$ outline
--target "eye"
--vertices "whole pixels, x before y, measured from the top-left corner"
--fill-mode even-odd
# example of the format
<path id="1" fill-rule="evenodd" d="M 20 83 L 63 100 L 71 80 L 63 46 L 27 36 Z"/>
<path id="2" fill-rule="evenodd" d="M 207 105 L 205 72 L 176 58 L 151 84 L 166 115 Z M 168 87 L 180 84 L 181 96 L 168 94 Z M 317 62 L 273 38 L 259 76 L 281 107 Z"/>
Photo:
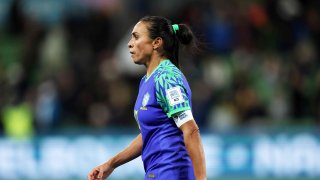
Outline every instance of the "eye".
<path id="1" fill-rule="evenodd" d="M 132 36 L 135 40 L 138 39 L 138 35 L 134 33 L 133 35 L 132 33 Z"/>

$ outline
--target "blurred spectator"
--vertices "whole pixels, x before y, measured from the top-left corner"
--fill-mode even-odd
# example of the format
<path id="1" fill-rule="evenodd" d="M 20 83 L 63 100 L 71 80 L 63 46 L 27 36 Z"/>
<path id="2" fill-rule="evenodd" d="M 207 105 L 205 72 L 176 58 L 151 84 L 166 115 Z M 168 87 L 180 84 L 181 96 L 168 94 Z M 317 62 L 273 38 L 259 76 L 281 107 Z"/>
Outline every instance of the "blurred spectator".
<path id="1" fill-rule="evenodd" d="M 91 104 L 88 110 L 88 115 L 89 123 L 93 126 L 91 127 L 98 128 L 103 128 L 107 127 L 108 123 L 110 123 L 110 111 L 107 106 L 103 103 L 94 103 L 92 104 Z"/>
<path id="2" fill-rule="evenodd" d="M 50 81 L 46 81 L 39 85 L 37 94 L 37 98 L 35 106 L 36 121 L 37 127 L 41 132 L 45 132 L 51 130 L 58 125 L 61 118 L 60 109 L 61 109 L 58 97 L 57 90 L 54 83 Z"/>
<path id="3" fill-rule="evenodd" d="M 2 111 L 3 115 L 2 120 L 3 118 L 4 135 L 8 137 L 8 138 L 19 139 L 26 139 L 31 138 L 34 134 L 35 129 L 34 128 L 34 124 L 33 120 L 34 118 L 31 105 L 30 106 L 30 102 L 24 100 L 25 97 L 18 97 L 18 96 L 14 98 L 12 103 L 6 106 Z"/>
<path id="4" fill-rule="evenodd" d="M 316 53 L 312 43 L 307 40 L 298 42 L 294 52 L 294 56 L 291 69 L 290 76 L 290 83 L 292 91 L 291 99 L 292 107 L 292 116 L 298 120 L 302 118 L 308 118 L 311 116 L 313 108 L 312 107 L 312 101 L 315 96 L 315 91 L 316 87 L 315 85 L 317 72 L 319 71 L 319 67 L 316 61 Z"/>

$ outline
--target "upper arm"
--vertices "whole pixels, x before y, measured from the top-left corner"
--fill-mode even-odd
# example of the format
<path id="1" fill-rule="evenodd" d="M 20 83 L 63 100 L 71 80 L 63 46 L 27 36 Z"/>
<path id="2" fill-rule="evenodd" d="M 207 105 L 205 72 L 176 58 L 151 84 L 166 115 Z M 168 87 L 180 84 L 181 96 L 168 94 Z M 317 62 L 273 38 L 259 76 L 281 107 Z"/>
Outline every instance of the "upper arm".
<path id="1" fill-rule="evenodd" d="M 195 132 L 199 131 L 199 128 L 194 119 L 192 119 L 180 126 L 180 128 L 184 135 L 190 135 Z"/>
<path id="2" fill-rule="evenodd" d="M 174 76 L 170 74 L 164 73 L 159 76 L 156 80 L 155 85 L 156 83 L 156 95 L 157 101 L 158 103 L 169 118 L 173 116 L 173 115 L 183 111 L 190 110 L 191 110 L 191 105 L 189 97 L 187 92 L 182 82 L 181 78 Z"/>

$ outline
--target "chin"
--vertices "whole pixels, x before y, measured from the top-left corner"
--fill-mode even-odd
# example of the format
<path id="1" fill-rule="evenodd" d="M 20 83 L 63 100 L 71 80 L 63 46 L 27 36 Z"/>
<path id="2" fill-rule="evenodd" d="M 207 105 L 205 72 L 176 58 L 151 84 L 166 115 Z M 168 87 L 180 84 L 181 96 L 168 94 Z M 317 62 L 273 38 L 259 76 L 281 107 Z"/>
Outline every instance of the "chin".
<path id="1" fill-rule="evenodd" d="M 132 59 L 134 63 L 140 65 L 145 63 L 140 62 L 142 61 L 136 59 Z"/>

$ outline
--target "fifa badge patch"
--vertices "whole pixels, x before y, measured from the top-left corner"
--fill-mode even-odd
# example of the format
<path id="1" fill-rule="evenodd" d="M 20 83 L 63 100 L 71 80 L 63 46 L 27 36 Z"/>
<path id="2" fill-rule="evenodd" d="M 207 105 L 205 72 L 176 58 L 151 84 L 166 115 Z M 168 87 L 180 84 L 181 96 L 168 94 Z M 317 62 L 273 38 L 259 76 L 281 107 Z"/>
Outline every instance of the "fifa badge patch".
<path id="1" fill-rule="evenodd" d="M 150 96 L 148 92 L 144 95 L 142 103 L 142 107 L 139 109 L 143 110 L 147 110 L 146 105 L 147 105 L 150 98 Z"/>
<path id="2" fill-rule="evenodd" d="M 175 87 L 171 88 L 167 90 L 166 91 L 166 95 L 170 105 L 173 106 L 177 104 L 183 103 L 184 101 L 184 100 L 180 87 Z"/>

